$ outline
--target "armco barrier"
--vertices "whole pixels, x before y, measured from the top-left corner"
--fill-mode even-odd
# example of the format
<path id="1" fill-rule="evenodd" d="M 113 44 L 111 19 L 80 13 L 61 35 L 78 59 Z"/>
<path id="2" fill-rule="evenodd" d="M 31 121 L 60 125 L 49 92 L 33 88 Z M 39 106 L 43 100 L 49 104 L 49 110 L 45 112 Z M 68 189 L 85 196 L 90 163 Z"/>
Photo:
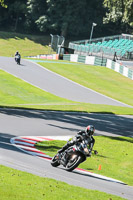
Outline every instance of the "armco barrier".
<path id="1" fill-rule="evenodd" d="M 78 55 L 72 54 L 71 57 L 71 61 L 74 62 L 78 62 Z"/>
<path id="2" fill-rule="evenodd" d="M 133 79 L 133 70 L 129 69 L 128 72 L 128 77 L 131 79 Z"/>
<path id="3" fill-rule="evenodd" d="M 119 63 L 113 61 L 109 59 L 103 58 L 92 56 L 83 56 L 76 54 L 64 54 L 63 56 L 63 60 L 67 60 L 73 62 L 80 62 L 86 64 L 93 65 L 104 66 L 113 70 L 133 80 L 133 70 L 128 68 L 129 67 L 124 66 Z"/>
<path id="4" fill-rule="evenodd" d="M 95 57 L 93 56 L 86 56 L 85 64 L 87 64 L 94 65 L 95 59 Z"/>
<path id="5" fill-rule="evenodd" d="M 94 65 L 102 66 L 106 66 L 107 59 L 106 58 L 96 57 L 95 56 L 95 60 Z"/>
<path id="6" fill-rule="evenodd" d="M 78 62 L 85 63 L 86 57 L 87 56 L 78 56 Z"/>
<path id="7" fill-rule="evenodd" d="M 70 61 L 72 59 L 70 57 L 72 56 L 69 54 L 64 54 L 63 56 L 63 60 L 67 60 Z"/>

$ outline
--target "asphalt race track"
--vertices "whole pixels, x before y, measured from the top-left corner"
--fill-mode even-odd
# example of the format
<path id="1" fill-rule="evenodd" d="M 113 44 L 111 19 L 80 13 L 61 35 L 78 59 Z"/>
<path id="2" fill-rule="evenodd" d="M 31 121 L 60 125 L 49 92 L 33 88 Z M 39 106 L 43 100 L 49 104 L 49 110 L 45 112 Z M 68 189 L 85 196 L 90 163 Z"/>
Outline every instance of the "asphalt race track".
<path id="1" fill-rule="evenodd" d="M 50 162 L 31 155 L 25 153 L 21 151 L 15 147 L 10 143 L 10 139 L 17 136 L 47 136 L 58 135 L 62 136 L 71 135 L 69 136 L 75 135 L 78 130 L 83 129 L 86 125 L 90 124 L 94 124 L 96 128 L 96 135 L 101 135 L 116 136 L 120 135 L 133 137 L 132 127 L 133 121 L 133 116 L 121 116 L 106 114 L 92 114 L 72 112 L 66 112 L 46 111 L 34 110 L 14 109 L 0 108 L 0 163 L 10 167 L 35 174 L 44 177 L 48 177 L 63 181 L 73 185 L 84 187 L 90 189 L 104 191 L 104 192 L 117 195 L 127 199 L 133 199 L 133 187 L 122 184 L 109 181 L 102 180 L 102 179 L 74 172 L 69 172 L 65 171 L 62 167 L 54 168 L 50 165 Z M 7 71 L 9 71 L 8 67 L 10 63 L 10 69 L 12 73 L 19 77 L 23 75 L 23 70 L 30 68 L 30 69 L 36 65 L 32 63 L 30 67 L 30 62 L 23 61 L 21 67 L 20 65 L 20 70 L 14 61 L 11 62 L 10 58 L 0 58 L 0 67 Z M 33 76 L 32 84 L 36 85 L 37 83 Z M 104 100 L 113 102 L 112 99 Z M 113 103 L 119 104 L 119 102 L 115 101 Z M 39 68 L 38 73 L 40 73 L 41 68 Z M 79 86 L 79 90 L 83 87 Z M 100 151 L 99 155 L 103 153 Z M 123 103 L 121 106 L 125 106 Z M 25 76 L 28 77 L 27 73 Z M 31 80 L 26 80 L 29 82 Z M 29 75 L 32 76 L 32 73 Z"/>
<path id="2" fill-rule="evenodd" d="M 96 104 L 103 104 L 121 106 L 129 106 L 125 104 L 96 92 L 71 81 L 61 76 L 46 69 L 35 63 L 26 60 L 22 60 L 21 65 L 19 66 L 15 63 L 14 58 L 2 57 L 0 57 L 0 69 L 2 69 L 36 86 L 46 91 L 61 97 L 71 100 L 79 102 L 91 103 Z"/>

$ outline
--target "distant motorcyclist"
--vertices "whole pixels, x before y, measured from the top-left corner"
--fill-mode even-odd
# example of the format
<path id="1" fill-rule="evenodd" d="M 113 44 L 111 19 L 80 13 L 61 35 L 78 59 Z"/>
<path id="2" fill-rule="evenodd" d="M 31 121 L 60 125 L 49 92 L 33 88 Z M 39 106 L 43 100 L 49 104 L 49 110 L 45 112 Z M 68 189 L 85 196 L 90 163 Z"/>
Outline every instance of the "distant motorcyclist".
<path id="1" fill-rule="evenodd" d="M 17 51 L 15 54 L 15 61 L 18 63 L 16 64 L 20 64 L 21 56 L 19 52 Z"/>
<path id="2" fill-rule="evenodd" d="M 59 154 L 66 150 L 67 149 L 71 146 L 72 146 L 77 143 L 80 142 L 82 142 L 84 139 L 89 146 L 89 156 L 91 156 L 91 153 L 95 142 L 95 138 L 94 140 L 93 135 L 95 131 L 95 129 L 93 125 L 88 125 L 90 126 L 87 126 L 85 130 L 80 131 L 76 134 L 77 135 L 73 137 L 72 140 L 67 142 L 67 144 L 62 147 L 63 148 L 58 151 Z M 95 151 L 93 152 L 96 154 L 99 152 Z"/>

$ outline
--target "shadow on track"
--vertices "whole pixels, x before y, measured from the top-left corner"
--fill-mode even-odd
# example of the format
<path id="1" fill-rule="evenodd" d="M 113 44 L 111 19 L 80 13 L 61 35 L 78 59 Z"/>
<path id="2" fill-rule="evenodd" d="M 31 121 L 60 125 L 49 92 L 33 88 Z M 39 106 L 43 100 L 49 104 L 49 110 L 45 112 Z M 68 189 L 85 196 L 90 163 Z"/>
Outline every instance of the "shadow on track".
<path id="1" fill-rule="evenodd" d="M 43 119 L 48 122 L 49 120 L 48 125 L 52 127 L 57 127 L 61 129 L 66 130 L 74 131 L 76 135 L 76 132 L 80 130 L 76 128 L 69 128 L 71 127 L 67 126 L 72 124 L 76 126 L 80 126 L 84 128 L 89 124 L 93 124 L 98 132 L 99 132 L 98 135 L 103 135 L 102 132 L 105 132 L 113 134 L 114 136 L 117 135 L 131 137 L 133 137 L 132 125 L 133 123 L 133 117 L 131 116 L 120 116 L 112 114 L 93 113 L 77 112 L 72 112 L 54 111 L 34 110 L 22 109 L 4 108 L 0 108 L 0 113 L 13 116 L 20 117 L 20 118 L 24 117 L 28 119 L 30 118 L 39 119 Z M 57 125 L 57 121 L 58 122 L 64 123 L 61 125 Z"/>

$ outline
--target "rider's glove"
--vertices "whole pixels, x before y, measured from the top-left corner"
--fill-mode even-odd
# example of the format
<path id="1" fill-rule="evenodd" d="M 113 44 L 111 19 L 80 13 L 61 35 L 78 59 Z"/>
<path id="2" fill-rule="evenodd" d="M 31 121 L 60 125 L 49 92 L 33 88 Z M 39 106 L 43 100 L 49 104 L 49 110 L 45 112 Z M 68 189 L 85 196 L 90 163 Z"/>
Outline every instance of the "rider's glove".
<path id="1" fill-rule="evenodd" d="M 99 153 L 95 150 L 94 149 L 94 154 L 97 155 Z"/>

